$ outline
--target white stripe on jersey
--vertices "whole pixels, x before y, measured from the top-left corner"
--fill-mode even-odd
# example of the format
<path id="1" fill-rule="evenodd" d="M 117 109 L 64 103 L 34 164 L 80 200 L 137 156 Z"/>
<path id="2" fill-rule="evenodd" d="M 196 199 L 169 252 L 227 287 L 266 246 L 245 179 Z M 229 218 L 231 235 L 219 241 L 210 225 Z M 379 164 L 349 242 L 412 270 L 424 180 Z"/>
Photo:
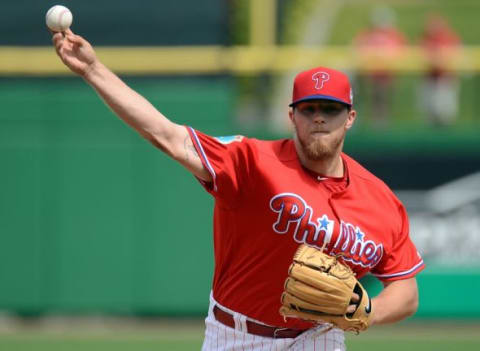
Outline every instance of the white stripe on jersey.
<path id="1" fill-rule="evenodd" d="M 212 176 L 213 184 L 214 191 L 217 191 L 216 175 L 215 171 L 210 162 L 205 152 L 198 136 L 193 128 L 189 127 L 187 127 L 191 132 L 200 151 L 199 155 L 204 162 L 208 171 L 211 175 Z"/>
<path id="2" fill-rule="evenodd" d="M 391 274 L 371 274 L 378 278 L 386 278 L 397 277 L 407 275 L 412 273 L 419 268 L 424 264 L 424 261 L 422 259 L 421 261 L 410 269 L 404 271 Z"/>

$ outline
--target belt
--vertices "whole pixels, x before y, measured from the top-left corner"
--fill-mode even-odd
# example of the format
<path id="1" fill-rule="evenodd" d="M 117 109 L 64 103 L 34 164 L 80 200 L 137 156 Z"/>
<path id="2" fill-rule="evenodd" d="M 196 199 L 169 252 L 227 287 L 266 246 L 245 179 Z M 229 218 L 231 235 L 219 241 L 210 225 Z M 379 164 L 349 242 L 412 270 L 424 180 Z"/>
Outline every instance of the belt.
<path id="1" fill-rule="evenodd" d="M 248 333 L 260 336 L 274 338 L 295 338 L 306 330 L 283 328 L 279 328 L 265 325 L 261 324 L 248 320 L 247 319 L 246 324 Z M 235 328 L 235 323 L 233 315 L 221 309 L 215 304 L 213 311 L 216 320 L 225 325 L 232 328 Z"/>

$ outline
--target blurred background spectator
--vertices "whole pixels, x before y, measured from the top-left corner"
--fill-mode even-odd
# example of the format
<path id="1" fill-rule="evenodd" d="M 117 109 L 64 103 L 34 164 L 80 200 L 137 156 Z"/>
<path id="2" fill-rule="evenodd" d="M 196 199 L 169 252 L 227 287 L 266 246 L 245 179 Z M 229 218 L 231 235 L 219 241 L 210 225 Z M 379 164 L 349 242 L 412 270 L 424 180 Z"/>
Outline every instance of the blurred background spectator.
<path id="1" fill-rule="evenodd" d="M 421 92 L 419 95 L 422 99 L 421 104 L 430 124 L 434 126 L 449 126 L 454 122 L 458 112 L 458 107 L 459 85 L 457 73 L 452 69 L 451 64 L 457 55 L 461 45 L 460 39 L 444 17 L 437 13 L 430 13 L 427 17 L 421 39 L 420 43 L 425 52 L 427 63 L 427 67 L 421 87 Z"/>
<path id="2" fill-rule="evenodd" d="M 390 7 L 382 6 L 377 6 L 372 10 L 370 18 L 370 26 L 366 29 L 362 30 L 354 39 L 354 44 L 361 56 L 360 60 L 369 68 L 367 73 L 359 74 L 360 83 L 365 92 L 371 94 L 368 98 L 370 103 L 369 113 L 375 127 L 385 127 L 388 123 L 391 111 L 390 107 L 392 102 L 392 98 L 394 86 L 394 73 L 385 66 L 387 64 L 398 57 L 406 43 L 406 38 L 395 26 L 395 12 Z"/>

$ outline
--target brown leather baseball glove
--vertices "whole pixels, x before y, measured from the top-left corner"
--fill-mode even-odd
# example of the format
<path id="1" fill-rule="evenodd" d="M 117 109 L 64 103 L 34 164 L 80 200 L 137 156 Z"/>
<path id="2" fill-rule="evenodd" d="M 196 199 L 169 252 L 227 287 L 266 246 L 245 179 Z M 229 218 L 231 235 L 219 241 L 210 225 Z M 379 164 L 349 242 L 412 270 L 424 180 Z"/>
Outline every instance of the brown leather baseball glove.
<path id="1" fill-rule="evenodd" d="M 371 314 L 371 306 L 370 299 L 366 291 L 356 278 L 354 272 L 346 265 L 338 261 L 339 257 L 332 257 L 317 249 L 306 245 L 301 245 L 294 256 L 293 262 L 289 269 L 289 277 L 285 280 L 284 291 L 281 297 L 282 306 L 278 312 L 285 317 L 293 317 L 317 323 L 330 323 L 343 330 L 359 332 L 368 328 Z M 356 310 L 352 313 L 347 313 L 348 305 L 357 304 Z M 352 303 L 353 292 L 360 296 L 359 303 Z"/>

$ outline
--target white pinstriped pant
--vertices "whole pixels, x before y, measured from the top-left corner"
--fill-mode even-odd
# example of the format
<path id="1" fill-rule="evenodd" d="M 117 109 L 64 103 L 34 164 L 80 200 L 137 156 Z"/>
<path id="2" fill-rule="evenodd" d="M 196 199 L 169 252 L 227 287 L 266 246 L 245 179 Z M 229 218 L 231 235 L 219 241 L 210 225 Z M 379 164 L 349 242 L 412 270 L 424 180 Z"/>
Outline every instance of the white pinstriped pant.
<path id="1" fill-rule="evenodd" d="M 204 342 L 202 347 L 202 351 L 301 351 L 345 351 L 344 334 L 342 330 L 335 328 L 328 330 L 329 326 L 320 326 L 309 330 L 294 338 L 281 338 L 275 339 L 246 333 L 246 316 L 242 315 L 222 306 L 215 301 L 211 295 L 208 315 L 205 321 L 206 327 Z M 235 324 L 235 329 L 229 327 L 217 321 L 213 313 L 213 308 L 215 304 L 224 310 L 229 312 L 234 316 Z"/>

